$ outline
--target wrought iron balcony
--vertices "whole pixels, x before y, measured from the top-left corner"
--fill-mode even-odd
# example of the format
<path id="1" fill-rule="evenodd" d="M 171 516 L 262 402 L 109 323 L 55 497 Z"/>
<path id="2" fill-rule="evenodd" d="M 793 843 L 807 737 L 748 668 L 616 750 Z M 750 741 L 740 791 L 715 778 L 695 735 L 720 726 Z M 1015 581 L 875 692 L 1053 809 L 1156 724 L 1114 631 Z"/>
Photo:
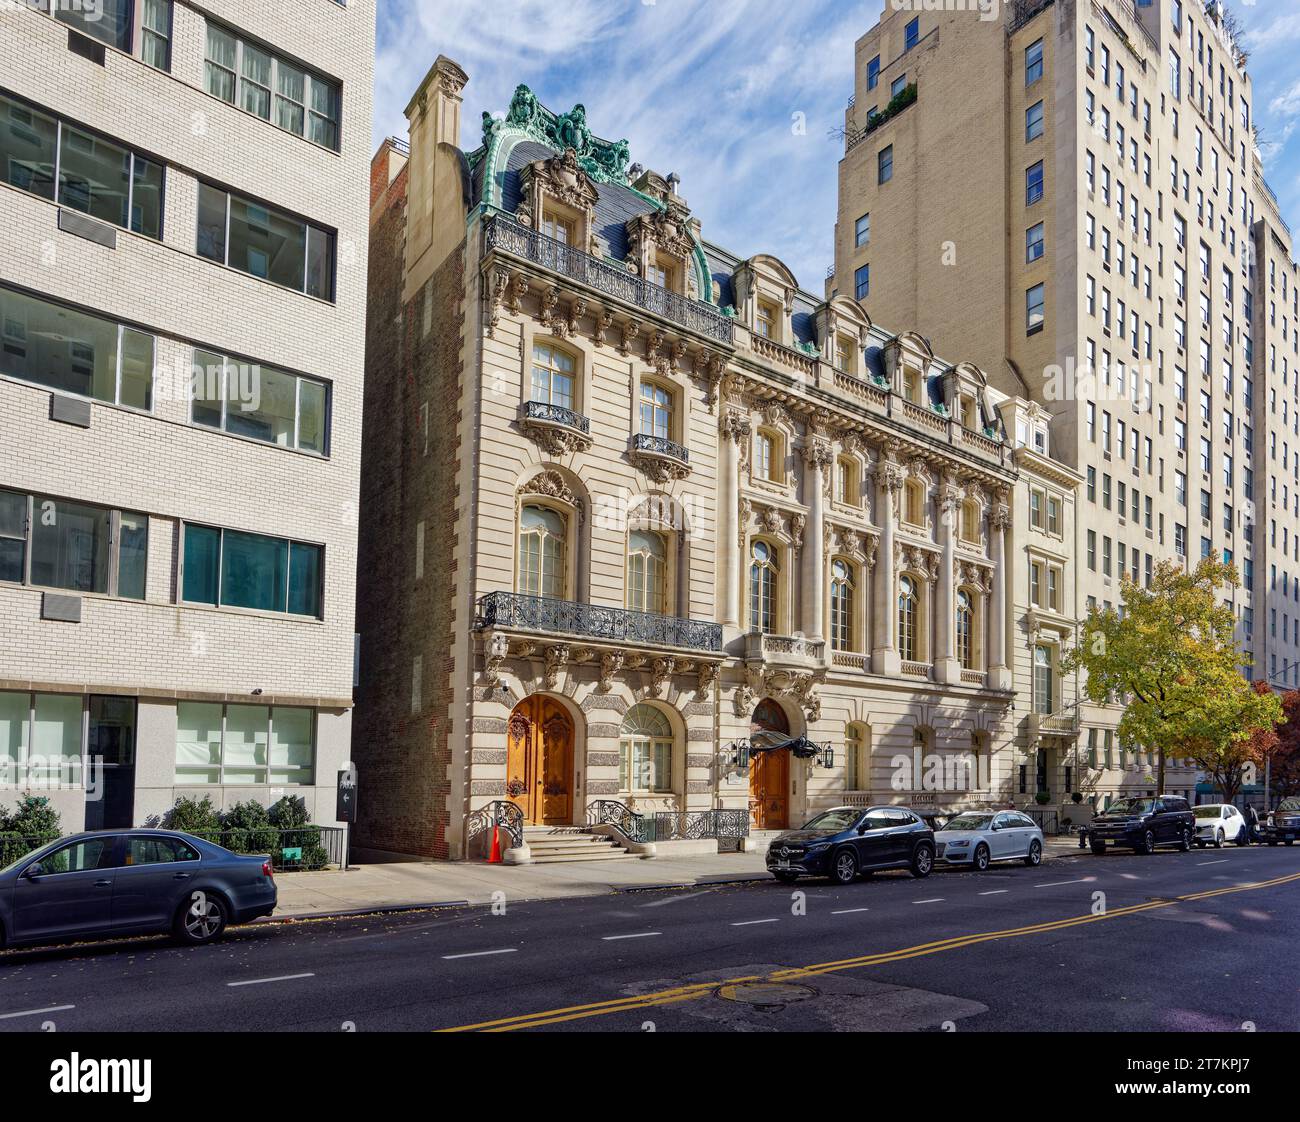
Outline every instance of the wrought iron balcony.
<path id="1" fill-rule="evenodd" d="M 590 422 L 587 417 L 571 409 L 539 401 L 527 401 L 522 408 L 522 416 L 528 419 L 543 421 L 565 426 L 584 434 L 590 434 Z"/>
<path id="2" fill-rule="evenodd" d="M 689 463 L 689 452 L 684 446 L 668 439 L 647 434 L 634 434 L 633 439 L 633 450 L 640 452 L 645 452 L 674 459 L 684 464 Z"/>
<path id="3" fill-rule="evenodd" d="M 716 623 L 574 602 L 560 599 L 495 591 L 481 598 L 478 605 L 477 630 L 498 629 L 528 631 L 622 644 L 639 644 L 711 653 L 722 653 L 722 627 Z"/>
<path id="4" fill-rule="evenodd" d="M 495 214 L 485 222 L 485 252 L 498 251 L 529 262 L 591 288 L 597 292 L 659 316 L 723 344 L 731 344 L 733 340 L 733 322 L 711 306 L 671 291 L 628 272 L 622 263 L 602 260 L 519 224 L 506 214 Z"/>

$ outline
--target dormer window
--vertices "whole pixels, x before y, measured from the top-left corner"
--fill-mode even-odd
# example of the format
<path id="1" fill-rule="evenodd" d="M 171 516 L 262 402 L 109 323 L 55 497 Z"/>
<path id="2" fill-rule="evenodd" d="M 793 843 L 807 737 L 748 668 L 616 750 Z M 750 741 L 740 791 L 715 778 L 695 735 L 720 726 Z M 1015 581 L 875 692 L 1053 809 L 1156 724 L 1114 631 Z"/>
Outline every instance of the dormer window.
<path id="1" fill-rule="evenodd" d="M 779 311 L 775 305 L 766 301 L 759 301 L 757 309 L 756 328 L 757 333 L 763 337 L 775 340 L 778 334 L 777 330 Z"/>
<path id="2" fill-rule="evenodd" d="M 648 264 L 647 279 L 652 283 L 673 292 L 679 291 L 677 283 L 677 269 L 672 261 L 662 261 L 655 259 Z"/>
<path id="3" fill-rule="evenodd" d="M 974 401 L 970 397 L 964 396 L 959 397 L 958 403 L 960 423 L 966 430 L 977 430 L 977 415 Z"/>
<path id="4" fill-rule="evenodd" d="M 841 333 L 836 336 L 835 347 L 835 364 L 837 369 L 849 373 L 856 373 L 855 345 L 852 337 Z"/>
<path id="5" fill-rule="evenodd" d="M 541 224 L 541 232 L 546 236 L 567 245 L 575 244 L 575 224 L 571 219 L 561 214 L 553 208 L 548 206 L 544 209 Z"/>
<path id="6" fill-rule="evenodd" d="M 922 390 L 923 382 L 919 372 L 912 370 L 904 370 L 902 377 L 902 392 L 905 399 L 915 404 L 922 404 Z"/>

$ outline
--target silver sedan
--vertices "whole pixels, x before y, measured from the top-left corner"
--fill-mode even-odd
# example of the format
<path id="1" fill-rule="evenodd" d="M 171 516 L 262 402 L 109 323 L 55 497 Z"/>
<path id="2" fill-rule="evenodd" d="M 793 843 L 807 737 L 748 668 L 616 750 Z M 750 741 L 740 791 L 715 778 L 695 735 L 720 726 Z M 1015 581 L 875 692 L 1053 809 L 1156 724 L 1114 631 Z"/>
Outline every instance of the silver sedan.
<path id="1" fill-rule="evenodd" d="M 1032 867 L 1041 863 L 1043 850 L 1043 834 L 1037 824 L 1027 816 L 1017 811 L 972 811 L 961 813 L 949 820 L 935 836 L 938 858 L 949 865 L 968 865 L 980 871 L 986 870 L 992 861 L 1019 860 Z"/>

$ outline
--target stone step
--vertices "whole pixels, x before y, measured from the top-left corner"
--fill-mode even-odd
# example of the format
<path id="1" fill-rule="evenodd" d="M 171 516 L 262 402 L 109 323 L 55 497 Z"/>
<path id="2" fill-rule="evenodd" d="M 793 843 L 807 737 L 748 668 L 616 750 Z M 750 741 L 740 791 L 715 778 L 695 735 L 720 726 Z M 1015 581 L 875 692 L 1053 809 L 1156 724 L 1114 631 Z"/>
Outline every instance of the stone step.
<path id="1" fill-rule="evenodd" d="M 624 849 L 610 844 L 588 844 L 576 843 L 568 845 L 562 844 L 553 844 L 541 845 L 529 843 L 528 848 L 533 855 L 549 856 L 558 855 L 579 855 L 612 851 L 623 853 Z"/>
<path id="2" fill-rule="evenodd" d="M 575 853 L 556 853 L 548 850 L 540 852 L 534 850 L 531 859 L 532 864 L 618 860 L 640 860 L 638 856 L 617 848 L 611 848 Z"/>

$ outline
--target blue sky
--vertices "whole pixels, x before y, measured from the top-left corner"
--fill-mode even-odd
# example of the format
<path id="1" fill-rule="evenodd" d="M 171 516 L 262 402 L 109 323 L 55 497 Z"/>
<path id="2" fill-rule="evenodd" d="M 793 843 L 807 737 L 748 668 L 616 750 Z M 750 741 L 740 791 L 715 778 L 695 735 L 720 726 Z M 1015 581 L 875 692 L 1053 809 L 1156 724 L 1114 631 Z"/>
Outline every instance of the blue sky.
<path id="1" fill-rule="evenodd" d="M 840 141 L 831 138 L 853 89 L 853 42 L 880 17 L 883 0 L 423 0 L 379 0 L 375 138 L 405 134 L 404 107 L 439 52 L 457 60 L 468 73 L 462 141 L 467 150 L 477 146 L 482 112 L 503 113 L 518 82 L 528 83 L 546 106 L 561 112 L 582 101 L 597 136 L 629 139 L 633 160 L 664 174 L 678 172 L 681 192 L 703 223 L 705 237 L 743 256 L 769 251 L 788 263 L 805 288 L 818 293 L 832 257 Z M 1266 174 L 1294 231 L 1300 231 L 1300 0 L 1236 0 L 1250 51 L 1256 121 L 1263 133 Z"/>

